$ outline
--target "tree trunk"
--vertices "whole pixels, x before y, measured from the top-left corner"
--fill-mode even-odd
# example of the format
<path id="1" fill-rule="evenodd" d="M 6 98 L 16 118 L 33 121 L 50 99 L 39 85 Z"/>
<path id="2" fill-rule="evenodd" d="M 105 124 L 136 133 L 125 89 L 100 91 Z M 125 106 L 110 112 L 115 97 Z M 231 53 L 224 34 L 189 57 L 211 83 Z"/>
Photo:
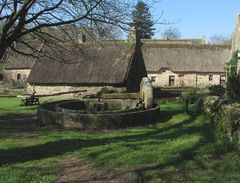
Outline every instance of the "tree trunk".
<path id="1" fill-rule="evenodd" d="M 7 47 L 6 41 L 5 41 L 1 39 L 0 42 L 0 61 L 2 59 L 5 53 L 8 46 Z"/>
<path id="2" fill-rule="evenodd" d="M 6 39 L 2 38 L 0 40 L 0 60 L 3 59 L 5 54 L 8 49 L 12 45 L 14 41 L 9 40 L 11 39 Z"/>
<path id="3" fill-rule="evenodd" d="M 185 111 L 188 115 L 189 111 L 189 101 L 187 101 L 189 100 L 185 101 Z"/>

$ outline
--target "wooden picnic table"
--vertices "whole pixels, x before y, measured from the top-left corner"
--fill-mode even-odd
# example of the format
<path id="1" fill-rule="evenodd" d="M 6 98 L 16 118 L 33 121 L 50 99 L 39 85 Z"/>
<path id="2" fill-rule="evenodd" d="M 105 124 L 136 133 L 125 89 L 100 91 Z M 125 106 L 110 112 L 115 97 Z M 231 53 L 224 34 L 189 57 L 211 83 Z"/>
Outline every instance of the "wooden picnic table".
<path id="1" fill-rule="evenodd" d="M 39 97 L 34 96 L 36 95 L 33 95 L 26 97 L 22 99 L 22 104 L 26 106 L 31 105 L 39 105 L 40 104 L 39 99 Z"/>

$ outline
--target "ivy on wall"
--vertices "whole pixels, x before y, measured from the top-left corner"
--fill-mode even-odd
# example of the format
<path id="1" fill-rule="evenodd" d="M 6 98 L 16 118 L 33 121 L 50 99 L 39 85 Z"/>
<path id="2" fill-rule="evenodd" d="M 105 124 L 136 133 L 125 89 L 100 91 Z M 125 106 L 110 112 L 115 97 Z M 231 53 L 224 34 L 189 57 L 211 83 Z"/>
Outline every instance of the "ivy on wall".
<path id="1" fill-rule="evenodd" d="M 240 101 L 240 75 L 238 73 L 238 56 L 239 50 L 238 50 L 234 52 L 230 61 L 226 64 L 227 80 L 227 97 L 231 100 L 236 101 Z"/>

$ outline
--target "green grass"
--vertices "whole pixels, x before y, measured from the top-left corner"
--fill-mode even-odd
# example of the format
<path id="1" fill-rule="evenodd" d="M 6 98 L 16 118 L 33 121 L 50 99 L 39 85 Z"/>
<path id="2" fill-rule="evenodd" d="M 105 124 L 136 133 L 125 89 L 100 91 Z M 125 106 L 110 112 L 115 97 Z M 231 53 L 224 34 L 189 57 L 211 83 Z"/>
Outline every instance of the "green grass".
<path id="1" fill-rule="evenodd" d="M 3 71 L 3 65 L 4 64 L 0 63 L 0 73 L 4 72 Z"/>
<path id="2" fill-rule="evenodd" d="M 36 113 L 37 105 L 33 106 L 22 106 L 21 103 L 21 99 L 23 98 L 17 98 L 16 96 L 12 96 L 5 94 L 0 94 L 0 116 L 1 116 L 9 114 L 26 113 Z M 39 102 L 44 103 L 51 101 L 57 100 L 59 99 L 51 99 L 45 98 L 47 99 L 43 99 Z"/>
<path id="3" fill-rule="evenodd" d="M 42 127 L 38 126 L 35 117 L 35 107 L 26 107 L 18 106 L 20 99 L 5 97 L 0 98 L 0 182 L 52 182 L 56 179 L 58 163 L 59 161 L 73 156 L 82 159 L 86 159 L 94 162 L 95 166 L 100 168 L 104 166 L 118 167 L 135 173 L 145 182 L 155 183 L 168 182 L 240 182 L 240 161 L 239 154 L 230 145 L 226 146 L 217 140 L 214 135 L 214 127 L 208 118 L 202 114 L 198 114 L 191 106 L 191 115 L 188 115 L 183 112 L 183 106 L 178 103 L 171 103 L 161 104 L 161 113 L 159 118 L 156 123 L 147 126 L 109 132 L 95 133 L 82 132 L 71 130 L 62 130 L 51 127 Z"/>

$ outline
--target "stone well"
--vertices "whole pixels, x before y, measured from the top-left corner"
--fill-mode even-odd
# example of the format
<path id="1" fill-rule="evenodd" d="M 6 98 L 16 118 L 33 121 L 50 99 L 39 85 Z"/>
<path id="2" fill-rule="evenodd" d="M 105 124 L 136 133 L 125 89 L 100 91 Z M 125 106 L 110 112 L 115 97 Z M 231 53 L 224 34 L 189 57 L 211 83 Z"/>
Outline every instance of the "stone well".
<path id="1" fill-rule="evenodd" d="M 99 98 L 75 100 L 62 101 L 58 102 L 53 102 L 41 105 L 38 109 L 38 120 L 43 124 L 56 124 L 64 128 L 73 128 L 85 130 L 91 130 L 98 131 L 105 130 L 118 129 L 152 123 L 158 118 L 159 114 L 159 107 L 153 103 L 153 92 L 151 83 L 148 78 L 143 78 L 141 85 L 139 94 L 140 98 L 132 99 L 109 99 Z"/>

